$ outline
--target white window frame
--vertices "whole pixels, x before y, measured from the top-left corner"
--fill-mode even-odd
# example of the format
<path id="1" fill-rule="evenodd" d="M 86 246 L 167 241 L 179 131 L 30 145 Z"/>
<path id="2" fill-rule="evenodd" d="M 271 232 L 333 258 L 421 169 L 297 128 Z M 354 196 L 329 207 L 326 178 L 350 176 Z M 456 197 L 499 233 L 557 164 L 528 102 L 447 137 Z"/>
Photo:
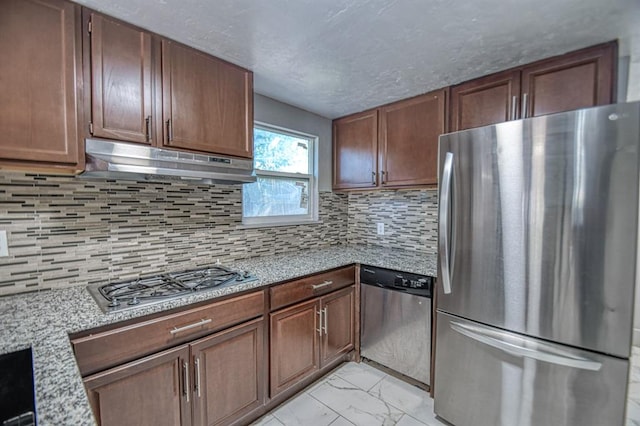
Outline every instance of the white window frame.
<path id="1" fill-rule="evenodd" d="M 244 217 L 244 208 L 242 215 L 242 224 L 246 227 L 260 227 L 281 226 L 314 223 L 318 223 L 318 202 L 319 194 L 317 184 L 317 169 L 316 165 L 318 137 L 314 135 L 262 122 L 254 121 L 254 127 L 263 130 L 278 133 L 298 138 L 308 139 L 309 143 L 308 147 L 309 159 L 308 157 L 310 174 L 270 171 L 254 169 L 257 177 L 285 177 L 295 179 L 304 179 L 309 181 L 309 186 L 308 213 L 303 215 L 285 215 L 271 216 L 249 217 Z"/>

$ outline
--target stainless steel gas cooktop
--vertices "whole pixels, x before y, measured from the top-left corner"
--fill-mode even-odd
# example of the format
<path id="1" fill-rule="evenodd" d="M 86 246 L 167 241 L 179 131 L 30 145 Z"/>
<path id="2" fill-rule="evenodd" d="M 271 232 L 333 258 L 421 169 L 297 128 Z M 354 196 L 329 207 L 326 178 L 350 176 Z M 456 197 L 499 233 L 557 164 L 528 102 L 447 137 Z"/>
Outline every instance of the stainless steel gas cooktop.
<path id="1" fill-rule="evenodd" d="M 101 285 L 92 285 L 87 288 L 104 313 L 115 312 L 165 301 L 196 292 L 201 292 L 237 283 L 253 281 L 257 279 L 246 271 L 237 271 L 216 265 L 203 268 L 138 278 L 133 280 L 123 281 Z"/>

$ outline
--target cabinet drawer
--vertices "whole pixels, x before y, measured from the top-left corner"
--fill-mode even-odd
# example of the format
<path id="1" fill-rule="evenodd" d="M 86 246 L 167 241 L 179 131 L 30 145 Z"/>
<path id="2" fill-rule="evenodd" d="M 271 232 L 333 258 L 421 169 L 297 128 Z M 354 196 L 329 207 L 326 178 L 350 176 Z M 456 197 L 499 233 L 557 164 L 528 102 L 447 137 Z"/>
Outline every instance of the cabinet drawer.
<path id="1" fill-rule="evenodd" d="M 355 266 L 350 266 L 341 269 L 315 275 L 305 278 L 289 282 L 281 285 L 275 286 L 270 289 L 271 311 L 309 298 L 318 296 L 355 283 Z"/>
<path id="2" fill-rule="evenodd" d="M 74 339 L 72 342 L 80 371 L 83 376 L 89 374 L 177 345 L 259 316 L 264 313 L 264 291 L 259 291 L 161 317 Z"/>

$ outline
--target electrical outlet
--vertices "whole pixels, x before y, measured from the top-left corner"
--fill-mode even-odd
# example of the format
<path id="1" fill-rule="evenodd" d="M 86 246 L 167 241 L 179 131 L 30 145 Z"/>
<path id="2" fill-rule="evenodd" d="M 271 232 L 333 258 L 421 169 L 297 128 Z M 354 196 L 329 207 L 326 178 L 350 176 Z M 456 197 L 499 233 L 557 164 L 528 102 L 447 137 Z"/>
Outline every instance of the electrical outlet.
<path id="1" fill-rule="evenodd" d="M 7 234 L 6 230 L 0 230 L 0 257 L 5 257 L 9 256 L 8 249 L 8 245 Z"/>
<path id="2" fill-rule="evenodd" d="M 377 223 L 377 234 L 380 235 L 384 235 L 384 223 Z"/>

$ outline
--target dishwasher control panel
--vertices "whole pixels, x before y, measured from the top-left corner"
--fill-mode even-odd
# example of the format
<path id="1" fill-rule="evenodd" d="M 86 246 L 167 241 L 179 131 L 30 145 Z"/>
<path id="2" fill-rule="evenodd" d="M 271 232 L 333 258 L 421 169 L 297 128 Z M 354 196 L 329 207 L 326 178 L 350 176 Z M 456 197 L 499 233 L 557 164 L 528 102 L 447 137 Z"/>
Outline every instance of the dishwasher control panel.
<path id="1" fill-rule="evenodd" d="M 434 278 L 429 276 L 422 275 L 411 273 L 398 271 L 382 268 L 362 265 L 360 271 L 360 284 L 373 285 L 380 287 L 402 291 L 427 297 L 431 297 L 432 293 Z"/>

